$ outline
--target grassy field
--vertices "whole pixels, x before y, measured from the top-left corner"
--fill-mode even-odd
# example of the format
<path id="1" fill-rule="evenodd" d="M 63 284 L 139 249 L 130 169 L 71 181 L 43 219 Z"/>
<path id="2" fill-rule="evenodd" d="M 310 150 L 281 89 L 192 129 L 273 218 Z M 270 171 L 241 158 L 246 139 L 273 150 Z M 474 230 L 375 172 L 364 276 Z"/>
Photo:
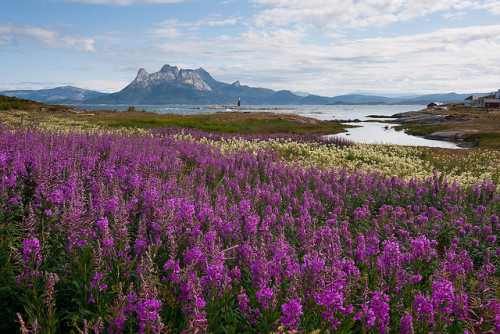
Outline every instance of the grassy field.
<path id="1" fill-rule="evenodd" d="M 0 97 L 0 119 L 3 123 L 15 126 L 23 124 L 33 124 L 39 127 L 48 129 L 59 128 L 85 129 L 102 128 L 110 128 L 115 129 L 119 128 L 150 129 L 172 127 L 194 128 L 206 131 L 247 134 L 285 133 L 304 134 L 308 133 L 319 134 L 333 134 L 347 131 L 350 126 L 334 122 L 323 121 L 291 114 L 277 114 L 266 112 L 220 112 L 212 114 L 181 115 L 175 114 L 160 114 L 132 109 L 132 110 L 119 112 L 111 110 L 83 111 L 70 106 L 48 105 L 31 101 L 7 97 Z"/>

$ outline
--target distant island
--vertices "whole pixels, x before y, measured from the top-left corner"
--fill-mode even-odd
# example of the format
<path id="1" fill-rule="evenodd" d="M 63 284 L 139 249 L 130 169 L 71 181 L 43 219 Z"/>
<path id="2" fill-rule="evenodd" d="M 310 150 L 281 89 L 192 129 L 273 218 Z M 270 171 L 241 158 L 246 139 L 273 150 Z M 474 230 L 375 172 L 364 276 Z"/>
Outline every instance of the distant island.
<path id="1" fill-rule="evenodd" d="M 0 91 L 1 95 L 28 99 L 46 103 L 83 105 L 88 104 L 119 105 L 166 105 L 170 104 L 187 105 L 234 105 L 240 97 L 242 105 L 300 105 L 363 104 L 372 105 L 376 104 L 425 105 L 433 101 L 438 101 L 444 103 L 454 103 L 463 102 L 470 94 L 449 93 L 399 97 L 395 98 L 358 94 L 351 94 L 328 97 L 311 94 L 307 95 L 303 94 L 298 95 L 289 90 L 275 91 L 271 89 L 246 86 L 237 81 L 231 84 L 215 80 L 204 68 L 194 69 L 182 69 L 166 64 L 159 71 L 151 74 L 141 67 L 134 80 L 121 91 L 109 94 L 70 86 L 39 90 L 16 90 Z M 475 96 L 484 96 L 491 93 L 475 93 Z"/>

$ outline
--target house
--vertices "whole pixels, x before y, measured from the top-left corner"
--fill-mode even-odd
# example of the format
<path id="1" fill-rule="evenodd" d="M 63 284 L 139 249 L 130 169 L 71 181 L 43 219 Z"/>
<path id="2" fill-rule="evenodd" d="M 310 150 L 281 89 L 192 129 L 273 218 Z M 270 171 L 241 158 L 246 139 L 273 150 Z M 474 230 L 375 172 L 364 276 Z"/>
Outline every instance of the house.
<path id="1" fill-rule="evenodd" d="M 483 101 L 484 107 L 487 108 L 500 108 L 500 99 L 498 98 L 484 98 Z"/>
<path id="2" fill-rule="evenodd" d="M 439 102 L 432 102 L 428 104 L 427 107 L 428 109 L 432 108 L 436 108 L 439 107 L 443 105 L 443 103 Z"/>
<path id="3" fill-rule="evenodd" d="M 488 96 L 484 97 L 476 98 L 474 94 L 468 97 L 464 100 L 464 106 L 469 107 L 490 108 L 500 108 L 500 88 L 494 95 L 492 94 Z"/>
<path id="4" fill-rule="evenodd" d="M 465 107 L 475 107 L 479 104 L 479 100 L 477 96 L 473 94 L 465 99 L 464 104 Z"/>

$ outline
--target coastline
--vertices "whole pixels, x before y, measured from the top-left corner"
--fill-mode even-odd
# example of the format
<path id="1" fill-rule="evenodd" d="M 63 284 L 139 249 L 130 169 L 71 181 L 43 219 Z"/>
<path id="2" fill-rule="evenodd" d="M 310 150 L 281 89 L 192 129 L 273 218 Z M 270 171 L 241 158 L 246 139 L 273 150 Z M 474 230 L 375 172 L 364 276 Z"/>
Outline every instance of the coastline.
<path id="1" fill-rule="evenodd" d="M 463 107 L 463 104 L 450 104 L 440 108 L 428 108 L 416 111 L 397 113 L 391 116 L 391 120 L 383 121 L 392 124 L 397 124 L 396 129 L 404 130 L 407 134 L 421 137 L 427 139 L 445 141 L 457 143 L 457 146 L 464 148 L 481 147 L 500 148 L 500 110 L 496 109 L 487 111 L 481 108 L 469 108 Z"/>
<path id="2" fill-rule="evenodd" d="M 263 111 L 284 110 L 296 110 L 296 108 L 288 107 L 251 107 L 232 105 L 216 105 L 212 106 L 207 106 L 193 107 L 188 109 L 195 110 L 214 110 L 235 111 Z"/>

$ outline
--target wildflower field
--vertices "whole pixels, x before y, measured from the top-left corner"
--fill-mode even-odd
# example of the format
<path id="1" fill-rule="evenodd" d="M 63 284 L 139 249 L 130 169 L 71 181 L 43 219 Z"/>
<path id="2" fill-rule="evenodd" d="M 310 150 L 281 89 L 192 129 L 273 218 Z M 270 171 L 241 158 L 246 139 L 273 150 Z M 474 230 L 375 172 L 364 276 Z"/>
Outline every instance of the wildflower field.
<path id="1" fill-rule="evenodd" d="M 499 265 L 500 155 L 498 151 L 470 151 L 462 161 L 437 154 L 429 158 L 423 149 L 378 145 L 360 145 L 316 135 L 282 135 L 236 136 L 173 128 L 129 133 L 94 129 L 90 132 L 45 131 L 27 127 L 0 127 L 0 332 L 11 333 L 277 333 L 500 333 Z"/>

